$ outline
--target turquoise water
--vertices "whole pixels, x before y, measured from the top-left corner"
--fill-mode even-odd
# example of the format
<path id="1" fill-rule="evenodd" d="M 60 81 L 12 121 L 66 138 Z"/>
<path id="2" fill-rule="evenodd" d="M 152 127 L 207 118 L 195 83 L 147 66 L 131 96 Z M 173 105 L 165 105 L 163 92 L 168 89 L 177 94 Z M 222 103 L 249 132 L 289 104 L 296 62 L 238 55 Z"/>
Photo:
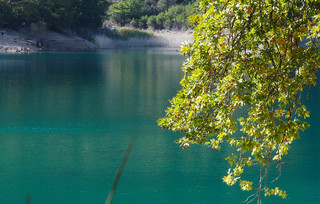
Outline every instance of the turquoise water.
<path id="1" fill-rule="evenodd" d="M 179 203 L 190 204 L 209 204 L 241 203 L 250 194 L 240 191 L 238 186 L 230 187 L 223 184 L 221 179 L 226 173 L 228 166 L 224 159 L 228 153 L 226 149 L 216 152 L 198 144 L 184 151 L 172 142 L 180 135 L 164 131 L 156 125 L 156 120 L 164 115 L 164 111 L 169 104 L 168 100 L 180 89 L 179 81 L 182 76 L 181 67 L 184 59 L 175 50 L 153 49 L 138 49 L 134 50 L 111 50 L 94 53 L 46 53 L 23 55 L 0 55 L 0 204 L 24 204 L 28 194 L 32 195 L 31 204 L 81 204 L 104 203 L 111 188 L 117 170 L 132 136 L 137 136 L 134 146 L 119 183 L 113 202 L 115 204 L 175 204 Z M 320 134 L 320 88 L 312 88 L 307 103 L 311 111 L 310 128 L 301 135 L 301 139 L 295 142 L 283 169 L 282 176 L 277 184 L 288 190 L 288 199 L 284 200 L 274 197 L 264 199 L 262 203 L 320 203 Z"/>

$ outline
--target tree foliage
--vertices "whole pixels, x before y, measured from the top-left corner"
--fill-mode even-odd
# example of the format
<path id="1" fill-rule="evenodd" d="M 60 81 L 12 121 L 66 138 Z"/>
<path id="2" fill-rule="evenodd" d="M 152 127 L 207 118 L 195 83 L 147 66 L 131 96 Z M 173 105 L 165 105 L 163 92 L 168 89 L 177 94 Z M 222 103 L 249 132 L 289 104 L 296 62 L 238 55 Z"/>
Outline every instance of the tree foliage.
<path id="1" fill-rule="evenodd" d="M 193 21 L 197 23 L 193 43 L 185 44 L 181 49 L 182 53 L 188 56 L 183 68 L 185 75 L 181 82 L 182 88 L 171 101 L 171 106 L 166 111 L 166 116 L 158 121 L 159 125 L 168 130 L 185 132 L 184 136 L 176 142 L 185 148 L 192 144 L 204 144 L 216 150 L 229 146 L 230 155 L 225 159 L 230 163 L 230 168 L 223 180 L 228 185 L 239 184 L 241 189 L 247 191 L 253 191 L 253 196 L 248 200 L 257 198 L 259 203 L 262 195 L 276 195 L 286 198 L 286 192 L 276 187 L 271 189 L 270 184 L 279 179 L 268 176 L 268 172 L 273 168 L 278 168 L 280 177 L 284 157 L 290 148 L 291 143 L 299 137 L 299 133 L 310 125 L 304 120 L 310 115 L 307 109 L 301 102 L 302 93 L 307 87 L 316 84 L 316 72 L 320 65 L 319 41 L 320 33 L 320 5 L 318 0 L 203 0 L 200 5 L 203 14 L 195 16 Z M 258 180 L 253 180 L 244 173 L 248 167 L 253 168 L 260 176 Z"/>
<path id="2" fill-rule="evenodd" d="M 11 19 L 9 19 L 13 16 L 12 14 L 12 10 L 7 0 L 0 0 L 0 26 L 5 26 L 9 23 L 6 21 L 10 20 L 11 22 Z"/>
<path id="3" fill-rule="evenodd" d="M 143 8 L 143 1 L 141 0 L 122 0 L 110 6 L 110 15 L 113 21 L 114 21 L 120 25 L 123 26 L 130 23 L 132 19 L 138 18 L 146 14 L 146 10 L 144 9 Z"/>
<path id="4" fill-rule="evenodd" d="M 95 28 L 101 26 L 110 3 L 106 0 L 0 0 L 0 26 L 4 26 L 16 28 L 21 26 L 23 21 L 27 26 L 33 24 L 45 22 L 49 28 L 56 29 L 66 29 L 81 27 L 86 27 Z"/>
<path id="5" fill-rule="evenodd" d="M 193 27 L 193 24 L 189 22 L 189 18 L 194 15 L 198 13 L 198 9 L 197 11 L 196 6 L 197 2 L 192 4 L 182 5 L 176 5 L 172 6 L 165 11 L 162 12 L 155 16 L 156 20 L 156 24 L 154 26 L 150 26 L 151 28 L 156 29 L 165 29 L 163 28 L 170 29 L 176 29 L 180 30 L 180 29 Z M 152 16 L 148 17 L 151 18 Z"/>
<path id="6" fill-rule="evenodd" d="M 184 0 L 180 1 L 172 0 L 121 0 L 118 2 L 113 4 L 108 11 L 112 22 L 122 26 L 126 25 L 130 25 L 136 28 L 144 28 L 148 27 L 154 29 L 162 29 L 166 28 L 168 29 L 175 28 L 180 29 L 183 27 L 191 27 L 191 24 L 188 24 L 188 17 L 198 12 L 195 8 L 195 0 Z"/>

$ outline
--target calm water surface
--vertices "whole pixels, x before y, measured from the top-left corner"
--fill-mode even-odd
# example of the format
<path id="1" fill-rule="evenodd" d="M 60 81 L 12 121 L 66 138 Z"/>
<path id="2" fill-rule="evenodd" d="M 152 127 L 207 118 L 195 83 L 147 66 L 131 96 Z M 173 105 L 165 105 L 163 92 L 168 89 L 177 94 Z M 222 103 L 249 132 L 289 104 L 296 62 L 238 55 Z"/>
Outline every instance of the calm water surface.
<path id="1" fill-rule="evenodd" d="M 180 89 L 179 81 L 182 76 L 181 67 L 184 59 L 174 50 L 152 49 L 140 50 L 111 50 L 98 53 L 47 53 L 23 55 L 0 55 L 0 204 L 17 204 L 24 203 L 28 194 L 32 195 L 31 204 L 103 204 L 111 188 L 117 170 L 132 136 L 137 136 L 132 152 L 124 171 L 114 198 L 113 204 L 226 204 L 241 203 L 250 194 L 239 191 L 239 186 L 228 187 L 222 183 L 222 178 L 226 173 L 228 166 L 224 159 L 228 153 L 227 150 L 216 152 L 202 146 L 194 146 L 184 151 L 173 142 L 179 135 L 164 131 L 156 125 L 156 120 L 164 115 L 164 110 L 169 104 L 168 100 Z M 307 104 L 311 111 L 310 128 L 302 134 L 301 139 L 295 142 L 283 170 L 283 175 L 277 184 L 283 187 L 288 193 L 288 199 L 284 200 L 273 197 L 265 199 L 263 203 L 320 203 L 320 94 L 320 87 L 312 88 Z"/>

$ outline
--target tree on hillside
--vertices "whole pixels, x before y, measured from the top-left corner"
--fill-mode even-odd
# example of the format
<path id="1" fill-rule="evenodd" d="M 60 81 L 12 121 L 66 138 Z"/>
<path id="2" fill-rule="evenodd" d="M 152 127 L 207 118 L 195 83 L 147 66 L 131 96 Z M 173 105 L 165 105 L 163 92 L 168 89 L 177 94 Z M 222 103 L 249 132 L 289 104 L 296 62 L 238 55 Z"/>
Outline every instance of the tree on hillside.
<path id="1" fill-rule="evenodd" d="M 118 2 L 113 4 L 110 8 L 108 12 L 110 16 L 110 20 L 115 23 L 121 26 L 130 25 L 137 28 L 146 28 L 146 23 L 152 26 L 148 26 L 154 29 L 175 28 L 187 27 L 188 23 L 187 18 L 197 11 L 194 9 L 190 9 L 196 1 L 194 0 L 179 0 L 181 1 L 173 0 L 119 0 Z M 171 26 L 176 23 L 178 25 Z"/>
<path id="2" fill-rule="evenodd" d="M 49 28 L 61 30 L 61 29 L 86 28 L 96 28 L 102 25 L 104 19 L 107 11 L 111 3 L 107 0 L 0 0 L 0 25 L 6 25 L 15 28 L 20 27 L 22 22 L 25 22 L 27 26 L 39 23 L 45 23 Z"/>
<path id="3" fill-rule="evenodd" d="M 42 0 L 43 2 L 42 6 L 39 11 L 42 11 L 42 17 L 44 21 L 48 23 L 49 27 L 56 29 L 73 28 L 83 27 L 88 28 L 88 27 L 92 28 L 96 28 L 102 25 L 107 10 L 110 5 L 110 2 L 106 0 Z"/>
<path id="4" fill-rule="evenodd" d="M 197 24 L 194 36 L 194 42 L 184 45 L 181 49 L 183 54 L 188 56 L 183 68 L 185 75 L 181 82 L 182 88 L 171 101 L 171 105 L 166 112 L 166 116 L 158 121 L 159 125 L 168 130 L 185 132 L 184 136 L 175 142 L 186 148 L 191 144 L 204 144 L 216 150 L 229 146 L 230 155 L 225 159 L 230 163 L 230 168 L 223 180 L 228 185 L 239 184 L 241 189 L 245 191 L 253 191 L 253 195 L 247 201 L 257 199 L 261 203 L 261 195 L 276 195 L 286 198 L 286 192 L 276 187 L 271 189 L 269 185 L 280 177 L 273 178 L 267 173 L 276 168 L 280 176 L 284 157 L 288 152 L 293 141 L 298 138 L 300 132 L 306 129 L 309 125 L 305 120 L 309 115 L 307 108 L 301 103 L 302 93 L 308 86 L 315 85 L 316 78 L 315 73 L 320 65 L 319 41 L 320 35 L 320 3 L 316 0 L 216 0 L 210 1 L 204 0 L 199 4 L 203 14 L 197 16 L 193 19 Z M 252 180 L 244 171 L 249 167 L 257 171 L 259 180 Z"/>
<path id="5" fill-rule="evenodd" d="M 94 28 L 100 27 L 105 19 L 107 12 L 108 9 L 111 4 L 109 1 L 105 0 L 82 0 L 79 7 L 79 18 L 80 26 L 85 27 L 83 26 Z"/>
<path id="6" fill-rule="evenodd" d="M 49 28 L 56 29 L 60 29 L 73 28 L 78 20 L 79 11 L 78 7 L 80 3 L 79 0 L 46 0 L 44 1 L 43 1 L 40 8 L 39 7 L 39 12 L 41 12 L 40 18 L 47 23 Z"/>
<path id="7" fill-rule="evenodd" d="M 160 0 L 157 2 L 157 6 L 155 7 L 157 7 L 159 11 L 163 11 L 167 9 L 171 6 L 175 5 L 176 4 L 176 0 Z"/>
<path id="8" fill-rule="evenodd" d="M 9 4 L 8 2 L 10 1 L 6 0 L 0 0 L 0 25 L 1 27 L 6 26 L 8 26 L 9 22 L 7 21 L 10 20 L 10 22 L 13 17 L 12 9 Z"/>
<path id="9" fill-rule="evenodd" d="M 140 18 L 140 17 L 145 15 L 146 14 L 146 10 L 144 8 L 143 4 L 143 0 L 120 0 L 119 2 L 112 5 L 110 7 L 109 13 L 111 17 L 111 20 L 120 25 L 123 26 L 130 23 L 131 20 L 134 19 Z"/>
<path id="10" fill-rule="evenodd" d="M 38 0 L 28 0 L 30 1 L 24 0 L 0 0 L 0 11 L 1 9 L 0 16 L 1 20 L 5 26 L 13 25 L 16 26 L 22 22 L 23 21 L 32 21 L 36 20 L 38 15 L 37 10 L 37 6 L 36 4 Z"/>

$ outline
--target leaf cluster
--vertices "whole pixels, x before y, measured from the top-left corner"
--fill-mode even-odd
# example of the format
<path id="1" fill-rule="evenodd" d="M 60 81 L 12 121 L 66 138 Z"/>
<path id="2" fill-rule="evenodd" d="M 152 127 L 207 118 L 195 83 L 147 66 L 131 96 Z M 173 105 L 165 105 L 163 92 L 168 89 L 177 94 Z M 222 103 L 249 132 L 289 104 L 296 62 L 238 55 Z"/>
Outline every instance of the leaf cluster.
<path id="1" fill-rule="evenodd" d="M 316 84 L 316 72 L 320 65 L 319 41 L 320 33 L 320 3 L 315 0 L 209 0 L 203 0 L 200 4 L 201 13 L 193 18 L 196 25 L 193 43 L 187 43 L 181 48 L 182 54 L 188 56 L 183 68 L 185 75 L 181 82 L 182 88 L 172 100 L 164 118 L 159 119 L 158 124 L 165 129 L 184 132 L 184 136 L 176 142 L 181 145 L 187 144 L 204 144 L 214 149 L 220 150 L 222 142 L 236 149 L 226 159 L 230 164 L 230 168 L 223 180 L 228 185 L 239 183 L 241 190 L 254 191 L 254 198 L 260 199 L 260 195 L 264 191 L 266 195 L 276 195 L 286 198 L 286 192 L 278 189 L 269 189 L 270 180 L 268 172 L 273 163 L 277 164 L 280 177 L 283 158 L 288 152 L 293 141 L 299 137 L 299 133 L 306 129 L 309 125 L 305 120 L 310 113 L 301 101 L 302 93 L 307 87 Z M 243 180 L 245 169 L 255 165 L 260 177 L 258 181 Z"/>

